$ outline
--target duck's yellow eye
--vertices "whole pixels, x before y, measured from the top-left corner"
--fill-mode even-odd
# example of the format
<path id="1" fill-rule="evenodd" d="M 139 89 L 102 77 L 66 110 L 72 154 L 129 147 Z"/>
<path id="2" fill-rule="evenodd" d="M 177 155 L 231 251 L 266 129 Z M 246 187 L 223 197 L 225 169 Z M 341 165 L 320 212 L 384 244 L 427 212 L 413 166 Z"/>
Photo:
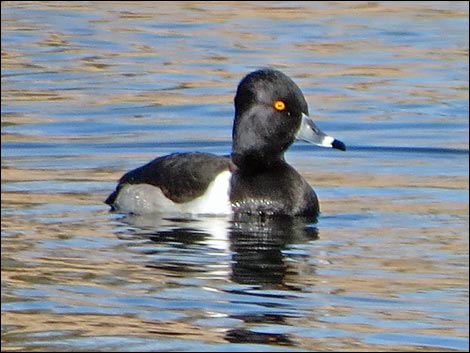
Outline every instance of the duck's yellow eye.
<path id="1" fill-rule="evenodd" d="M 284 102 L 280 100 L 276 100 L 273 105 L 273 106 L 277 111 L 281 111 L 285 110 L 286 107 Z"/>

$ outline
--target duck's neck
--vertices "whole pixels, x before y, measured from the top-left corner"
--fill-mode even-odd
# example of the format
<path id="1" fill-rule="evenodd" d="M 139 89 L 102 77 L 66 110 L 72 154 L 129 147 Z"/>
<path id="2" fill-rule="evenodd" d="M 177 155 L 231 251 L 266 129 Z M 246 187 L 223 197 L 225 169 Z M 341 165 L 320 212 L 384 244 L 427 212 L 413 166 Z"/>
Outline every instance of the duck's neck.
<path id="1" fill-rule="evenodd" d="M 245 153 L 238 153 L 237 151 L 233 151 L 231 155 L 232 162 L 234 163 L 238 170 L 249 174 L 256 173 L 271 169 L 279 165 L 285 163 L 284 157 L 284 153 L 275 153 L 271 152 L 261 153 L 258 151 L 252 153 L 245 151 Z"/>

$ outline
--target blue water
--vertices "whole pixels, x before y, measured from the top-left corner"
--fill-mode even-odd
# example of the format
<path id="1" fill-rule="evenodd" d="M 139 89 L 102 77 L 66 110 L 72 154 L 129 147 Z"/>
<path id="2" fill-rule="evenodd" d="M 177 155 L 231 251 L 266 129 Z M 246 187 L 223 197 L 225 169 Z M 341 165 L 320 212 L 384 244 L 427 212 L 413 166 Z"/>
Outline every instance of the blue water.
<path id="1" fill-rule="evenodd" d="M 468 133 L 468 3 L 464 2 L 226 2 L 92 3 L 2 2 L 2 351 L 66 351 L 468 351 Z M 304 91 L 312 117 L 324 131 L 346 143 L 347 152 L 328 150 L 297 142 L 288 152 L 286 158 L 312 185 L 319 196 L 322 212 L 317 223 L 229 219 L 224 217 L 181 219 L 133 217 L 111 213 L 103 202 L 123 173 L 166 153 L 196 151 L 230 154 L 234 93 L 239 80 L 252 69 L 274 66 L 292 77 Z"/>

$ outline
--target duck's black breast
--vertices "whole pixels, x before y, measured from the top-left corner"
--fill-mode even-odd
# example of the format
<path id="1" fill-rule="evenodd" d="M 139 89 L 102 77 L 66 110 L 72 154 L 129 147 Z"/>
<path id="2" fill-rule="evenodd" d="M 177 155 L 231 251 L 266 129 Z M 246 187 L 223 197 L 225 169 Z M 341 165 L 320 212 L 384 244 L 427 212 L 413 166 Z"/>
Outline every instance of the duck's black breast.
<path id="1" fill-rule="evenodd" d="M 122 188 L 127 185 L 146 184 L 158 187 L 166 198 L 176 203 L 186 203 L 204 194 L 211 182 L 213 182 L 217 175 L 229 168 L 230 158 L 206 153 L 177 153 L 157 158 L 146 164 L 125 174 L 119 181 L 117 188 L 105 201 L 108 205 L 114 205 L 117 197 Z"/>
<path id="2" fill-rule="evenodd" d="M 234 212 L 241 213 L 272 215 L 303 216 L 316 217 L 319 212 L 319 206 L 317 197 L 314 191 L 301 175 L 293 168 L 284 161 L 279 161 L 276 165 L 256 171 L 249 171 L 237 169 L 232 175 L 230 189 L 230 198 Z"/>

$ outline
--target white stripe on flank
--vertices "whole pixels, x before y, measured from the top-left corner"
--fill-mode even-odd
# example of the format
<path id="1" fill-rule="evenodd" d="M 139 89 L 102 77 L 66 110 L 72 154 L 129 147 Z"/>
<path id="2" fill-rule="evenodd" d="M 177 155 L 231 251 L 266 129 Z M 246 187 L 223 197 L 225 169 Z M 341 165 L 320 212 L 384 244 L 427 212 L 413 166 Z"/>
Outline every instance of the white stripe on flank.
<path id="1" fill-rule="evenodd" d="M 208 214 L 219 215 L 230 214 L 232 211 L 229 197 L 229 193 L 231 173 L 227 170 L 219 174 L 209 185 L 204 194 L 186 203 L 176 203 L 165 197 L 160 188 L 147 184 L 126 184 L 120 191 L 115 201 L 115 205 L 118 210 L 124 212 L 131 212 L 137 214 L 166 213 L 187 214 Z"/>

